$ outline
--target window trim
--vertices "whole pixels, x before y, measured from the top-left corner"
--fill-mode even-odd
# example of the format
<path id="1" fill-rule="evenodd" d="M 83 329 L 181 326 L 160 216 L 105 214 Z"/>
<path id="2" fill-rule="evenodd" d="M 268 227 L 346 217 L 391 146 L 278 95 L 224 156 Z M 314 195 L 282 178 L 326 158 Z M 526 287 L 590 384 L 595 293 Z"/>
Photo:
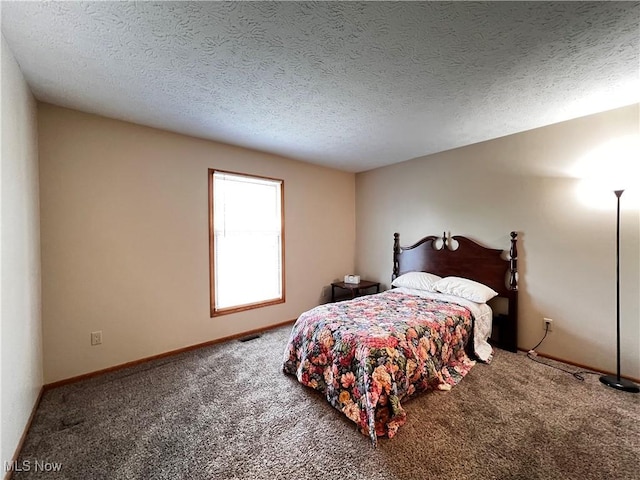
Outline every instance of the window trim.
<path id="1" fill-rule="evenodd" d="M 284 212 L 285 208 L 284 183 L 283 179 L 209 168 L 208 171 L 208 204 L 209 226 L 209 269 L 210 291 L 210 318 L 278 304 L 285 303 L 286 295 L 285 270 L 285 219 Z M 214 220 L 214 173 L 219 173 L 280 182 L 281 232 L 281 283 L 282 287 L 281 298 L 272 299 L 264 301 L 250 303 L 232 307 L 217 309 L 215 303 L 215 243 Z"/>

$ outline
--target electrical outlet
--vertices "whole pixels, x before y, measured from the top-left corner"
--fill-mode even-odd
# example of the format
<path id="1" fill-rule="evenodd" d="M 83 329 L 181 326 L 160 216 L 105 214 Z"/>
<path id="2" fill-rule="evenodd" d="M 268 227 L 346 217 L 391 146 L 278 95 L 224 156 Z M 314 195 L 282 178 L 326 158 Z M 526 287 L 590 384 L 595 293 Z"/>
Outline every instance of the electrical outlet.
<path id="1" fill-rule="evenodd" d="M 102 344 L 102 331 L 93 331 L 95 332 L 91 332 L 91 345 L 93 346 Z"/>
<path id="2" fill-rule="evenodd" d="M 546 318 L 543 318 L 543 329 L 549 332 L 552 332 L 553 330 L 553 319 L 544 317 Z"/>

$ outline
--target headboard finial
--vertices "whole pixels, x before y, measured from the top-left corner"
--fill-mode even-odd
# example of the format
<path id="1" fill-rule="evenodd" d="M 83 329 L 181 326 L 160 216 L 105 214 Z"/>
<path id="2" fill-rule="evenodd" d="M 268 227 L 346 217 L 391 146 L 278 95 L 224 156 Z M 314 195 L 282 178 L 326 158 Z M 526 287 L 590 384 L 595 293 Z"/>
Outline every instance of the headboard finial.
<path id="1" fill-rule="evenodd" d="M 518 234 L 515 230 L 510 233 L 511 238 L 510 257 L 510 262 L 509 289 L 516 291 L 518 290 L 517 277 L 517 259 L 518 255 L 517 250 L 517 238 Z"/>
<path id="2" fill-rule="evenodd" d="M 392 281 L 398 277 L 399 273 L 399 265 L 398 256 L 400 253 L 399 233 L 394 233 L 393 259 L 393 264 Z"/>

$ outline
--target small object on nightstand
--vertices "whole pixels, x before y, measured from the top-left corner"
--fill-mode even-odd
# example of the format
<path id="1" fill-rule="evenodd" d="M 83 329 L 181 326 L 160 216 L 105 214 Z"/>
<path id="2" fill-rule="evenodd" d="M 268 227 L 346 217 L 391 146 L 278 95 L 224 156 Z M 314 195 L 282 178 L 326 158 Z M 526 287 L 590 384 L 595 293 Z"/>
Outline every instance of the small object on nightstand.
<path id="1" fill-rule="evenodd" d="M 331 302 L 336 302 L 336 288 L 345 290 L 349 291 L 350 296 L 346 298 L 352 299 L 356 297 L 365 294 L 360 291 L 376 287 L 376 293 L 380 293 L 380 283 L 366 280 L 362 280 L 358 283 L 336 282 L 331 284 L 332 289 L 331 298 Z"/>

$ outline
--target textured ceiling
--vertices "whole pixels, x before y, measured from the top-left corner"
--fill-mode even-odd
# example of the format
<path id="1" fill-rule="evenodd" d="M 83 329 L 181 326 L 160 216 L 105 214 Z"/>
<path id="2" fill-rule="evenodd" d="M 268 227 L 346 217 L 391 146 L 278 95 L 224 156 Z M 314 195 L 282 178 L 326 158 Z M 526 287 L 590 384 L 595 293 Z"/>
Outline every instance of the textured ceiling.
<path id="1" fill-rule="evenodd" d="M 629 104 L 640 101 L 640 2 L 365 2 L 2 2 L 2 31 L 36 97 L 42 101 L 128 121 L 279 154 L 350 171 L 361 171 Z"/>

